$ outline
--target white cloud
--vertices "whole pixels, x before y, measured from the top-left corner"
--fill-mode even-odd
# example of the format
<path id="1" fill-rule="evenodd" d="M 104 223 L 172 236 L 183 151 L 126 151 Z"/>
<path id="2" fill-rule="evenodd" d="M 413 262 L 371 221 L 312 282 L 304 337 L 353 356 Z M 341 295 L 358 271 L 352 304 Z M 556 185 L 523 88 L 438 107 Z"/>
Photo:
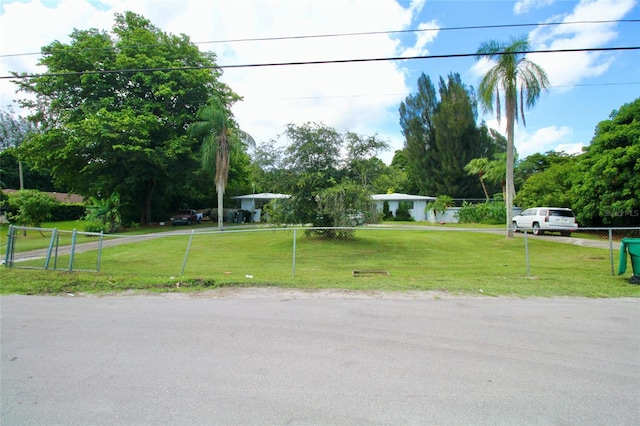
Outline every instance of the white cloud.
<path id="1" fill-rule="evenodd" d="M 513 10 L 515 14 L 522 14 L 527 13 L 530 9 L 540 8 L 551 4 L 556 0 L 520 0 L 515 3 Z"/>
<path id="2" fill-rule="evenodd" d="M 573 132 L 569 127 L 565 126 L 560 127 L 556 126 L 552 126 L 539 129 L 532 133 L 529 133 L 518 125 L 515 144 L 521 159 L 527 156 L 537 152 L 543 153 L 550 150 L 555 150 L 560 145 L 568 145 L 567 142 Z"/>
<path id="3" fill-rule="evenodd" d="M 567 90 L 584 79 L 604 74 L 610 67 L 614 59 L 613 54 L 605 54 L 601 52 L 576 52 L 574 53 L 553 53 L 528 55 L 530 59 L 543 67 L 549 75 L 550 83 L 556 90 L 561 92 Z M 570 24 L 554 26 L 542 26 L 531 32 L 529 37 L 533 50 L 556 49 L 585 49 L 603 47 L 617 38 L 616 23 L 606 23 L 604 24 Z M 621 19 L 632 10 L 635 4 L 635 0 L 582 0 L 568 15 L 551 17 L 547 22 L 568 22 L 617 20 Z"/>
<path id="4" fill-rule="evenodd" d="M 485 75 L 488 70 L 492 68 L 495 64 L 495 62 L 487 59 L 486 57 L 482 57 L 482 58 L 478 60 L 471 66 L 470 71 L 471 75 L 475 78 L 480 79 Z"/>
<path id="5" fill-rule="evenodd" d="M 569 154 L 573 154 L 580 153 L 585 144 L 581 142 L 577 141 L 573 138 L 573 130 L 567 126 L 558 126 L 554 125 L 540 128 L 532 132 L 517 122 L 514 132 L 515 139 L 514 143 L 519 159 L 523 159 L 532 154 L 537 153 L 544 153 L 553 150 L 558 152 L 563 151 Z M 506 124 L 504 117 L 499 126 L 495 118 L 488 120 L 486 123 L 488 127 L 496 130 L 506 137 Z"/>
<path id="6" fill-rule="evenodd" d="M 560 144 L 555 147 L 554 150 L 558 152 L 564 152 L 568 154 L 577 154 L 581 153 L 586 145 L 578 142 L 579 143 Z"/>
<path id="7" fill-rule="evenodd" d="M 434 20 L 428 22 L 419 24 L 417 29 L 422 30 L 426 30 L 417 33 L 415 45 L 402 51 L 402 57 L 422 56 L 427 55 L 429 51 L 428 52 L 427 46 L 433 43 L 433 41 L 438 37 L 440 25 Z"/>

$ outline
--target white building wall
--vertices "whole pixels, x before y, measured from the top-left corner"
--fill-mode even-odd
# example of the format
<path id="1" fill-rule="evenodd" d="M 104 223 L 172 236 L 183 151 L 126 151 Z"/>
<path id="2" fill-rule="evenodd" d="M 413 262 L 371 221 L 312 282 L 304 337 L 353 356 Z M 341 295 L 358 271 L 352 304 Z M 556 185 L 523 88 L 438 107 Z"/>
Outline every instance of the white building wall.
<path id="1" fill-rule="evenodd" d="M 414 218 L 415 221 L 425 221 L 426 219 L 425 208 L 426 210 L 426 201 L 422 200 L 417 200 L 419 201 L 413 201 L 414 208 L 409 210 L 410 215 Z"/>

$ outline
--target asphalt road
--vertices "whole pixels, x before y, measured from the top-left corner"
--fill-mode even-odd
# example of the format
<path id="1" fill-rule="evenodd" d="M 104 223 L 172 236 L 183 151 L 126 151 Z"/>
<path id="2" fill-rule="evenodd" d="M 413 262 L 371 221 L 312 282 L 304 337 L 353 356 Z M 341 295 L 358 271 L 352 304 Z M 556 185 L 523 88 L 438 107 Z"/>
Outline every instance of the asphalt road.
<path id="1" fill-rule="evenodd" d="M 76 297 L 5 296 L 0 298 L 0 381 L 1 425 L 75 425 L 320 424 L 358 424 L 519 425 L 536 424 L 640 425 L 640 299 L 539 299 L 451 297 L 426 293 L 395 294 L 330 292 L 293 292 L 280 289 L 219 290 L 205 295 Z"/>

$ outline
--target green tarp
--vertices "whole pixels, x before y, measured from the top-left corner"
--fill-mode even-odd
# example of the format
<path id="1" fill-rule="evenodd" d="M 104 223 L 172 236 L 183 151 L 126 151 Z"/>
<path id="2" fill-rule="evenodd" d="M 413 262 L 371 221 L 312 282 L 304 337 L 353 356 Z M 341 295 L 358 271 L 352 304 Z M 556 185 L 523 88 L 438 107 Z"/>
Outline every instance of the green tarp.
<path id="1" fill-rule="evenodd" d="M 620 257 L 618 274 L 621 275 L 625 273 L 627 268 L 627 252 L 631 258 L 632 270 L 634 275 L 640 275 L 640 238 L 624 238 L 621 240 L 620 253 Z"/>

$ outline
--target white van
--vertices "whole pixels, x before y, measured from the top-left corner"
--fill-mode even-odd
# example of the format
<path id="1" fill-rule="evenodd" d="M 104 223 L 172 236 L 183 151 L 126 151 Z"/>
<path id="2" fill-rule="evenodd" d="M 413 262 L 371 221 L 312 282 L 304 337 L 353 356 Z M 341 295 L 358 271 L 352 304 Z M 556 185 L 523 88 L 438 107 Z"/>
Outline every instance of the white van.
<path id="1" fill-rule="evenodd" d="M 536 207 L 525 210 L 513 218 L 512 225 L 515 230 L 531 230 L 534 235 L 542 235 L 545 231 L 558 232 L 564 236 L 570 236 L 572 232 L 578 228 L 573 211 L 567 208 L 545 207 Z"/>

